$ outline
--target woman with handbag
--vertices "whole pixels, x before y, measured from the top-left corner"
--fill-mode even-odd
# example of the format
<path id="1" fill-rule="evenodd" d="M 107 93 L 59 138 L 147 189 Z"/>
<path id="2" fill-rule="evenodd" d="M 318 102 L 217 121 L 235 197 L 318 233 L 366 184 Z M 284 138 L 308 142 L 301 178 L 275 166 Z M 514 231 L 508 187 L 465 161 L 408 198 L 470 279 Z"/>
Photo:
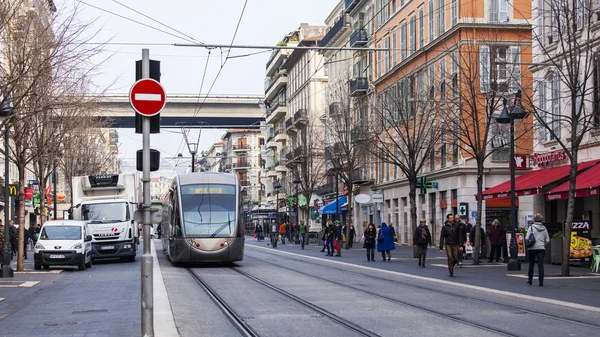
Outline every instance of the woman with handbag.
<path id="1" fill-rule="evenodd" d="M 393 239 L 392 233 L 390 229 L 385 222 L 382 222 L 381 227 L 378 234 L 378 240 L 377 249 L 382 253 L 382 257 L 383 261 L 386 261 L 386 254 L 387 256 L 387 261 L 391 261 L 391 250 L 395 250 L 395 245 Z"/>
<path id="2" fill-rule="evenodd" d="M 543 265 L 545 253 L 545 245 L 550 242 L 548 231 L 542 222 L 544 218 L 541 214 L 537 213 L 534 217 L 534 222 L 528 229 L 525 237 L 527 238 L 527 247 L 529 251 L 529 257 L 528 284 L 532 286 L 534 264 L 537 258 L 539 286 L 543 286 L 544 273 L 544 269 Z M 533 238 L 529 237 L 533 235 Z"/>
<path id="3" fill-rule="evenodd" d="M 364 241 L 363 248 L 366 248 L 367 256 L 367 261 L 375 261 L 374 254 L 375 246 L 375 242 L 377 234 L 374 224 L 369 224 L 364 234 Z"/>

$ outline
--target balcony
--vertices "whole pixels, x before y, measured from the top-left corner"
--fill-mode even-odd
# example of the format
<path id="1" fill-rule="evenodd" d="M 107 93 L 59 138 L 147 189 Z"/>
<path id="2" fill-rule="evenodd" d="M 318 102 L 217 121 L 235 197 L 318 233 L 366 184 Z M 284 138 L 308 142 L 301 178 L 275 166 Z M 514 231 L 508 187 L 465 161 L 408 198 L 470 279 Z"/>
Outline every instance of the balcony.
<path id="1" fill-rule="evenodd" d="M 342 142 L 338 142 L 334 144 L 329 146 L 325 146 L 325 155 L 332 158 L 341 156 L 345 151 L 344 146 Z"/>
<path id="2" fill-rule="evenodd" d="M 295 118 L 291 117 L 286 120 L 285 125 L 286 130 L 290 129 L 293 125 L 294 123 L 294 119 Z"/>
<path id="3" fill-rule="evenodd" d="M 366 126 L 357 126 L 351 130 L 351 143 L 367 141 L 370 137 L 370 135 Z"/>
<path id="4" fill-rule="evenodd" d="M 352 33 L 350 37 L 350 46 L 353 47 L 362 47 L 367 45 L 368 44 L 368 40 L 367 33 L 365 29 L 355 29 Z"/>
<path id="5" fill-rule="evenodd" d="M 279 129 L 281 130 L 277 130 L 275 133 L 274 141 L 277 142 L 286 142 L 288 139 L 287 135 L 283 129 Z"/>
<path id="6" fill-rule="evenodd" d="M 342 103 L 338 102 L 334 102 L 329 105 L 329 117 L 336 118 L 342 115 L 343 111 L 343 107 Z"/>
<path id="7" fill-rule="evenodd" d="M 250 168 L 250 164 L 249 161 L 237 161 L 232 164 L 232 168 L 235 170 L 236 169 L 246 169 Z"/>
<path id="8" fill-rule="evenodd" d="M 362 0 L 345 0 L 345 12 L 348 13 L 352 11 L 357 5 L 361 3 Z"/>
<path id="9" fill-rule="evenodd" d="M 324 37 L 318 42 L 318 46 L 321 47 L 325 47 L 336 40 L 336 37 L 339 37 L 340 33 L 348 28 L 349 23 L 345 16 L 342 16 L 330 29 Z"/>
<path id="10" fill-rule="evenodd" d="M 286 100 L 283 100 L 277 99 L 272 102 L 270 107 L 269 112 L 266 117 L 266 123 L 269 124 L 274 124 L 280 119 L 287 114 Z"/>
<path id="11" fill-rule="evenodd" d="M 268 61 L 266 65 L 266 74 L 267 76 L 271 76 L 279 70 L 281 66 L 288 57 L 290 53 L 290 50 L 278 49 L 274 51 L 273 51 L 272 55 Z"/>
<path id="12" fill-rule="evenodd" d="M 363 185 L 368 184 L 373 182 L 368 178 L 367 171 L 366 169 L 362 168 L 356 168 L 351 172 L 352 180 L 353 184 L 359 185 Z"/>
<path id="13" fill-rule="evenodd" d="M 271 78 L 267 78 L 265 81 L 265 99 L 269 100 L 279 92 L 283 88 L 287 85 L 288 79 L 287 75 L 285 71 L 281 71 Z"/>
<path id="14" fill-rule="evenodd" d="M 235 151 L 247 151 L 249 149 L 249 145 L 247 144 L 236 144 L 232 146 L 232 150 Z"/>
<path id="15" fill-rule="evenodd" d="M 277 177 L 278 173 L 275 169 L 274 167 L 270 167 L 268 172 L 267 175 L 269 177 Z"/>
<path id="16" fill-rule="evenodd" d="M 327 184 L 321 185 L 316 188 L 316 192 L 314 192 L 318 195 L 325 195 L 330 194 L 335 192 L 334 185 L 333 183 L 329 183 Z"/>
<path id="17" fill-rule="evenodd" d="M 294 113 L 294 123 L 306 123 L 308 120 L 308 114 L 306 109 L 300 109 Z"/>
<path id="18" fill-rule="evenodd" d="M 358 78 L 350 80 L 350 95 L 354 97 L 357 96 L 363 95 L 367 93 L 368 86 L 366 77 L 358 77 Z"/>

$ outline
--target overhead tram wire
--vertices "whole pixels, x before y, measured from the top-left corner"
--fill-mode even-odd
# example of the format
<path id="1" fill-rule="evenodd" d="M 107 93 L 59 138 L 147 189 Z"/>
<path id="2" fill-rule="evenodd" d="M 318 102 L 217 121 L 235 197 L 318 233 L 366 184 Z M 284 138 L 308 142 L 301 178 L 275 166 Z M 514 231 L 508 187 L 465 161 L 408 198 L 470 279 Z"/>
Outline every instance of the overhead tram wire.
<path id="1" fill-rule="evenodd" d="M 116 0 L 111 0 L 114 2 L 130 10 L 159 24 L 176 32 L 190 39 L 199 43 L 203 43 L 193 37 L 178 30 L 166 24 L 147 15 L 141 12 L 122 3 Z"/>
<path id="2" fill-rule="evenodd" d="M 177 38 L 183 40 L 187 41 L 191 43 L 198 43 L 194 40 L 190 40 L 189 38 L 180 36 L 144 23 L 127 17 L 113 12 L 102 8 L 88 3 L 80 0 L 76 0 L 80 3 L 96 9 L 110 14 L 124 19 L 138 24 L 146 27 L 166 34 Z M 94 44 L 92 43 L 86 43 L 89 44 Z M 149 44 L 145 44 L 143 45 L 147 45 Z M 101 44 L 103 43 L 98 43 Z"/>

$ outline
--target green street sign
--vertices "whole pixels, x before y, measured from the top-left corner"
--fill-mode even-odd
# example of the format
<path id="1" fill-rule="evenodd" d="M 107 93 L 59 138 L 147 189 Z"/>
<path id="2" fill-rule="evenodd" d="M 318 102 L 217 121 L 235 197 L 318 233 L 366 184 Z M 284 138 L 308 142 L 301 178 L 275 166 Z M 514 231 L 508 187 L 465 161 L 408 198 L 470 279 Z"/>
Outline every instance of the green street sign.
<path id="1" fill-rule="evenodd" d="M 40 204 L 40 193 L 38 192 L 34 192 L 33 195 L 33 202 L 34 206 Z"/>
<path id="2" fill-rule="evenodd" d="M 416 187 L 419 188 L 420 188 L 420 193 L 421 195 L 425 195 L 427 193 L 427 189 L 432 188 L 438 189 L 438 183 L 436 182 L 427 182 L 426 177 L 424 177 L 424 176 L 419 178 Z"/>

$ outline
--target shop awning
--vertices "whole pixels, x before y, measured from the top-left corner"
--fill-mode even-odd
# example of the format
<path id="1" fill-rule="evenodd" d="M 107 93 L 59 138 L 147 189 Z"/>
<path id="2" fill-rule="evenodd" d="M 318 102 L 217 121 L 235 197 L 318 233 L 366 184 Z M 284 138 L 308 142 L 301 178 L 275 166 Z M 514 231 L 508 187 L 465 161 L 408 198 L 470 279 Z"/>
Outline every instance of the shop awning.
<path id="1" fill-rule="evenodd" d="M 565 178 L 569 175 L 570 165 L 565 165 L 559 167 L 537 170 L 518 176 L 515 180 L 515 192 L 516 196 L 523 196 L 543 193 L 543 187 Z M 496 199 L 503 199 L 510 198 L 511 186 L 511 181 L 509 180 L 482 192 L 483 200 Z M 582 171 L 595 165 L 600 162 L 598 159 L 594 161 L 583 162 L 578 165 L 578 172 Z"/>
<path id="2" fill-rule="evenodd" d="M 600 164 L 592 167 L 577 175 L 576 184 L 576 191 L 575 196 L 578 197 L 595 196 L 599 195 L 600 185 Z M 567 199 L 569 191 L 569 180 L 546 193 L 546 200 L 554 200 Z"/>
<path id="3" fill-rule="evenodd" d="M 328 204 L 323 206 L 319 209 L 319 214 L 323 215 L 330 214 L 341 214 L 342 212 L 341 207 L 346 201 L 347 197 L 344 195 L 339 197 L 337 202 L 338 206 L 337 213 L 336 212 L 336 200 L 334 200 Z"/>

